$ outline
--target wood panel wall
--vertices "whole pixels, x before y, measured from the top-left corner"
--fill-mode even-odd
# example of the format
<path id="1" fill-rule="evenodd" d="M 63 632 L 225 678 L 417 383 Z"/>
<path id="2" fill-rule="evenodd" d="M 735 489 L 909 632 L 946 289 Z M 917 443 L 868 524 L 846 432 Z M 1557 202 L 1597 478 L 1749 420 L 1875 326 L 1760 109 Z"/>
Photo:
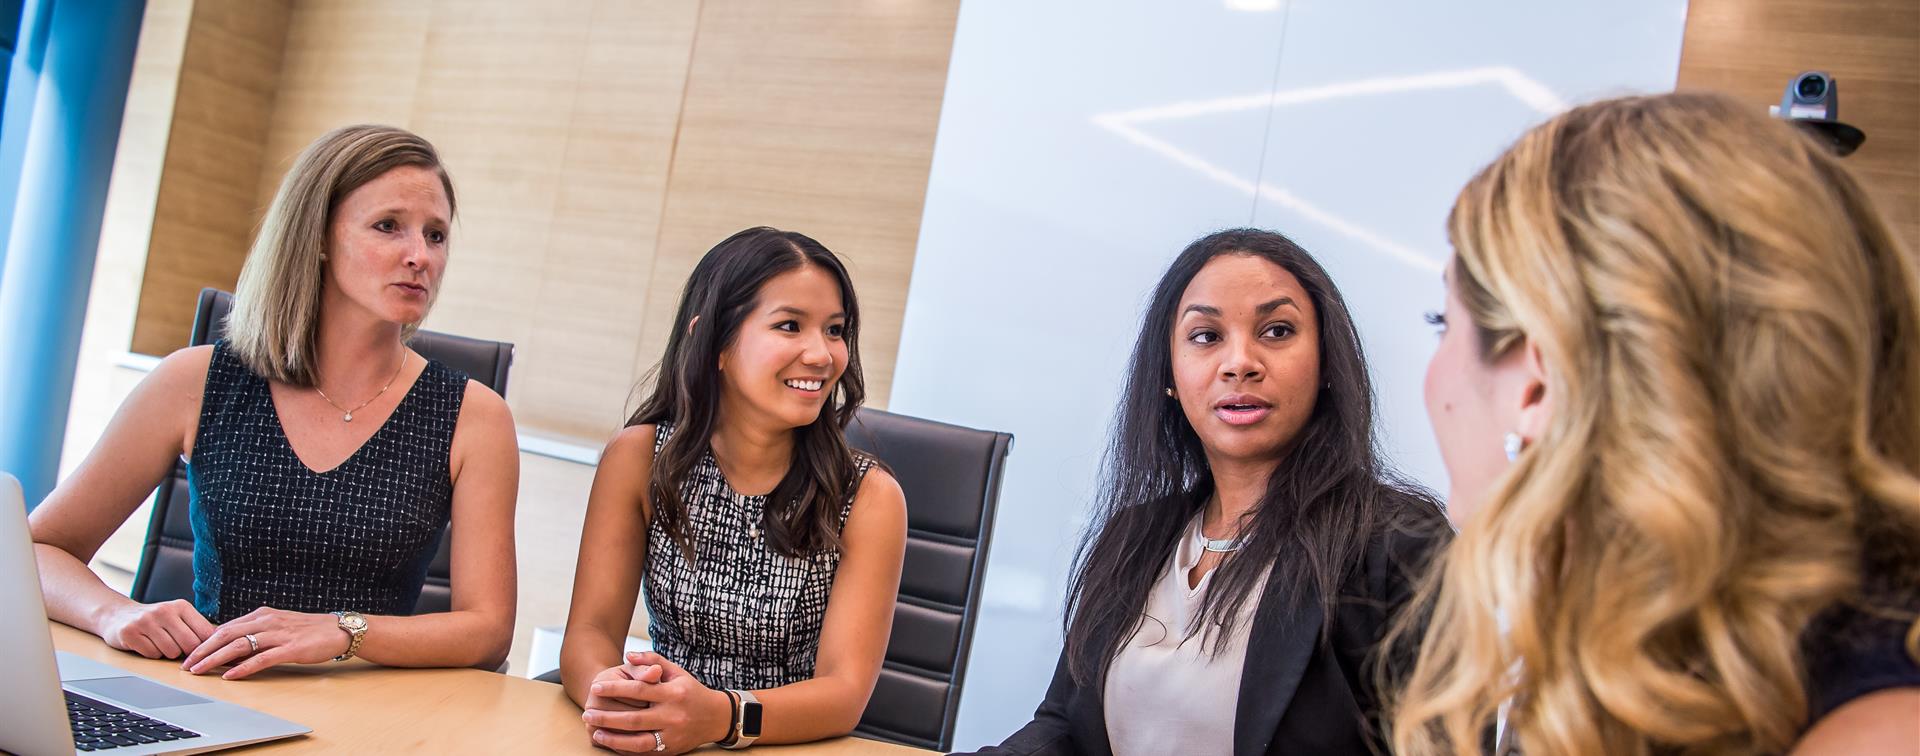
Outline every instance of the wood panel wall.
<path id="1" fill-rule="evenodd" d="M 195 297 L 203 285 L 232 286 L 259 217 L 252 199 L 265 156 L 265 139 L 272 114 L 291 0 L 195 0 L 190 11 L 155 204 L 149 246 L 132 339 L 132 351 L 161 356 L 186 345 L 191 331 Z"/>
<path id="2" fill-rule="evenodd" d="M 701 5 L 698 40 L 687 82 L 679 136 L 649 292 L 638 370 L 648 369 L 664 348 L 679 292 L 694 265 L 712 245 L 744 227 L 769 225 L 810 235 L 845 260 L 855 284 L 862 315 L 861 354 L 870 404 L 884 406 L 890 387 L 958 8 L 958 2 L 875 3 L 870 0 L 819 0 L 803 3 L 768 3 L 751 0 L 709 0 Z"/>
<path id="3" fill-rule="evenodd" d="M 1710 89 L 1729 93 L 1761 107 L 1779 103 L 1787 85 L 1801 71 L 1822 70 L 1834 75 L 1838 86 L 1840 119 L 1863 129 L 1868 137 L 1863 146 L 1845 161 L 1867 184 L 1881 210 L 1889 216 L 1910 248 L 1920 249 L 1920 4 L 1912 0 L 1692 0 L 1689 5 L 1678 83 L 1680 89 Z"/>
<path id="4" fill-rule="evenodd" d="M 192 177 L 209 155 L 191 139 L 168 145 L 167 158 L 181 158 L 180 178 L 163 188 L 147 285 L 143 287 L 136 351 L 161 355 L 185 341 L 194 293 L 203 285 L 231 287 L 257 221 L 297 151 L 328 129 L 353 123 L 383 122 L 415 130 L 438 146 L 454 180 L 459 206 L 447 279 L 427 328 L 517 344 L 510 400 L 522 429 L 594 444 L 609 436 L 633 405 L 633 389 L 658 360 L 685 275 L 711 245 L 747 225 L 774 225 L 813 234 L 847 261 L 863 299 L 863 353 L 871 405 L 886 405 L 959 2 L 879 3 L 863 0 L 757 3 L 746 0 L 420 0 L 280 0 L 269 13 L 226 13 L 238 0 L 196 0 L 194 16 L 216 30 L 243 21 L 280 30 L 285 54 L 273 60 L 234 55 L 221 36 L 190 36 L 187 57 L 224 61 L 220 75 L 269 89 L 262 105 L 244 111 L 226 131 L 253 134 L 258 160 L 224 170 L 211 189 Z M 215 210 L 236 221 L 210 234 L 201 218 Z M 162 226 L 185 226 L 173 244 L 161 244 Z M 189 78 L 182 73 L 181 102 L 189 101 Z M 197 123 L 182 111 L 174 129 Z"/>

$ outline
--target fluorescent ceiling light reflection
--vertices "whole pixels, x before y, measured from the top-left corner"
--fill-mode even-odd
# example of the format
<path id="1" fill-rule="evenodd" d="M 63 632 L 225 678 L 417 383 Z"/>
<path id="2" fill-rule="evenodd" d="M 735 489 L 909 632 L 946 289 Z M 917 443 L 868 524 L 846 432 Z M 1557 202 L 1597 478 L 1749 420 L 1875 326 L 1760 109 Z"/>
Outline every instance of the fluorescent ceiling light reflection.
<path id="1" fill-rule="evenodd" d="M 1228 10 L 1251 12 L 1265 12 L 1279 10 L 1282 6 L 1282 0 L 1225 0 L 1225 6 Z"/>
<path id="2" fill-rule="evenodd" d="M 1438 273 L 1445 264 L 1433 256 L 1318 207 L 1280 186 L 1245 178 L 1139 129 L 1141 124 L 1242 111 L 1252 111 L 1343 98 L 1422 90 L 1454 89 L 1491 84 L 1499 86 L 1516 99 L 1546 116 L 1565 111 L 1568 105 L 1544 85 L 1510 67 L 1490 67 L 1398 77 L 1380 77 L 1252 95 L 1183 102 L 1092 116 L 1094 124 L 1219 183 L 1296 213 L 1404 263 Z M 1230 7 L 1255 0 L 1227 0 Z"/>

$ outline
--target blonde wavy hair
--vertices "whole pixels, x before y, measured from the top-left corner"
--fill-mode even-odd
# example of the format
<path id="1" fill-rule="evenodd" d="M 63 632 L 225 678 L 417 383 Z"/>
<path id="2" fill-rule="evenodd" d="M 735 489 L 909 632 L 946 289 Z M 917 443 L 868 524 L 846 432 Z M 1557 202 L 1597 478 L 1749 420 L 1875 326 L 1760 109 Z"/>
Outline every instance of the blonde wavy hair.
<path id="1" fill-rule="evenodd" d="M 1559 754 L 1714 753 L 1784 750 L 1807 724 L 1799 642 L 1811 619 L 1839 601 L 1861 601 L 1862 564 L 1893 573 L 1904 591 L 1920 581 L 1920 263 L 1896 238 L 1856 179 L 1817 143 L 1751 106 L 1713 95 L 1674 94 L 1600 102 L 1571 110 L 1532 130 L 1464 187 L 1448 222 L 1456 256 L 1451 278 L 1488 361 L 1529 342 L 1542 358 L 1553 415 L 1550 426 L 1512 465 L 1424 582 L 1399 640 L 1425 633 L 1389 715 L 1394 750 L 1403 754 L 1478 754 L 1504 702 L 1512 741 L 1528 752 Z"/>
<path id="2" fill-rule="evenodd" d="M 417 166 L 433 170 L 441 179 L 452 216 L 456 201 L 452 185 L 434 147 L 422 137 L 394 126 L 357 125 L 339 128 L 318 138 L 299 155 L 273 197 L 239 276 L 224 338 L 237 357 L 253 372 L 265 378 L 301 387 L 315 385 L 314 363 L 325 257 L 335 207 L 351 192 L 400 166 Z M 410 338 L 420 324 L 406 324 L 402 338 Z"/>

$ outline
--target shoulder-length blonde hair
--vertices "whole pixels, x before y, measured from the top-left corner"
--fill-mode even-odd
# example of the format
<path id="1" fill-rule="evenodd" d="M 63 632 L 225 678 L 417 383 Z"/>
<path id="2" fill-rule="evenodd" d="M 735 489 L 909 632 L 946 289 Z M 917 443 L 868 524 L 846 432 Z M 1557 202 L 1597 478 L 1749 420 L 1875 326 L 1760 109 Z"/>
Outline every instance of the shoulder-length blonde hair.
<path id="1" fill-rule="evenodd" d="M 1781 751 L 1790 745 L 1807 722 L 1799 641 L 1811 618 L 1838 602 L 1858 600 L 1862 564 L 1896 573 L 1900 586 L 1915 586 L 1920 505 L 1920 265 L 1895 237 L 1854 177 L 1816 143 L 1754 108 L 1716 96 L 1678 94 L 1607 101 L 1572 110 L 1531 131 L 1464 188 L 1448 222 L 1456 255 L 1451 278 L 1488 359 L 1526 342 L 1538 346 L 1554 408 L 1550 427 L 1516 461 L 1422 586 L 1413 616 L 1426 620 L 1416 665 L 1396 697 L 1390 724 L 1396 753 L 1478 753 L 1502 703 L 1512 701 L 1506 727 L 1527 752 L 1562 754 Z"/>
<path id="2" fill-rule="evenodd" d="M 456 203 L 452 183 L 431 143 L 408 131 L 390 126 L 360 125 L 339 128 L 320 137 L 302 152 L 278 188 L 240 273 L 224 339 L 243 363 L 261 377 L 297 386 L 315 385 L 315 346 L 321 306 L 324 262 L 334 210 L 346 195 L 399 166 L 418 166 L 433 170 L 441 178 L 451 214 Z M 419 324 L 406 324 L 402 337 L 410 337 Z"/>

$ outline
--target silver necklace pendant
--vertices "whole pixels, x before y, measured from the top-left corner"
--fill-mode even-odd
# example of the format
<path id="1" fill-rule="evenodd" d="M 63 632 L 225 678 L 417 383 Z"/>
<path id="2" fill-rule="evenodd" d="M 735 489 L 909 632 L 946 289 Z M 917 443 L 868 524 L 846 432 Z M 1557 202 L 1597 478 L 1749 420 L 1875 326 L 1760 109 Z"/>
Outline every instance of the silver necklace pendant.
<path id="1" fill-rule="evenodd" d="M 1223 553 L 1229 553 L 1239 550 L 1243 544 L 1245 533 L 1238 533 L 1229 538 L 1215 539 L 1207 537 L 1204 532 L 1204 514 L 1202 514 L 1198 535 L 1204 552 Z M 1204 506 L 1215 506 L 1218 502 L 1217 491 Z"/>
<path id="2" fill-rule="evenodd" d="M 353 416 L 351 412 L 346 412 L 343 416 L 343 422 L 350 422 L 353 420 Z"/>
<path id="3" fill-rule="evenodd" d="M 1203 534 L 1202 539 L 1204 552 L 1226 553 L 1236 551 L 1240 548 L 1241 544 L 1237 538 L 1217 539 L 1206 538 Z"/>

